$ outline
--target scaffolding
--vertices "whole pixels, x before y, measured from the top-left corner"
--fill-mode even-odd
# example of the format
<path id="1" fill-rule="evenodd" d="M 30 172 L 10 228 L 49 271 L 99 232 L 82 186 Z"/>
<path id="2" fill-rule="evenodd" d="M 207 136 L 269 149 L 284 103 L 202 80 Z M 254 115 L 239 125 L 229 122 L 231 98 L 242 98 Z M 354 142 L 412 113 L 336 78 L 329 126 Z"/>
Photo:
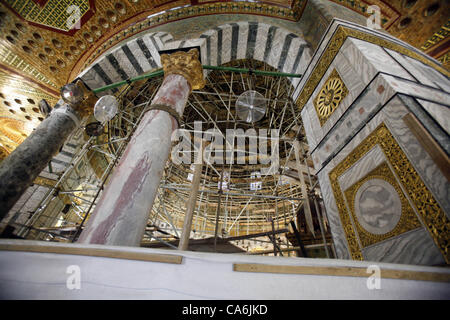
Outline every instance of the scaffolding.
<path id="1" fill-rule="evenodd" d="M 276 74 L 276 70 L 264 63 L 254 60 L 237 60 L 209 71 L 205 87 L 201 90 L 194 90 L 189 97 L 180 128 L 191 137 L 199 133 L 195 125 L 201 120 L 202 132 L 214 129 L 221 134 L 225 144 L 229 143 L 224 134 L 227 129 L 279 130 L 279 168 L 274 174 L 264 175 L 259 174 L 267 165 L 249 163 L 254 154 L 249 148 L 238 154 L 235 149 L 234 138 L 230 147 L 233 155 L 243 157 L 244 164 L 227 163 L 218 164 L 205 157 L 192 225 L 191 239 L 221 238 L 226 239 L 246 252 L 253 254 L 286 254 L 290 256 L 299 251 L 299 244 L 278 231 L 288 229 L 292 220 L 302 234 L 306 234 L 308 230 L 299 223 L 298 215 L 307 198 L 314 199 L 320 236 L 312 239 L 306 247 L 310 248 L 323 247 L 328 258 L 331 239 L 327 227 L 326 216 L 320 206 L 320 192 L 312 163 L 308 156 L 308 147 L 305 140 L 300 114 L 296 109 L 291 97 L 294 90 L 288 75 Z M 76 241 L 104 188 L 112 171 L 118 162 L 141 118 L 145 107 L 150 104 L 162 81 L 161 73 L 155 72 L 149 77 L 142 77 L 133 82 L 125 82 L 116 95 L 120 102 L 119 113 L 105 125 L 101 135 L 86 137 L 85 141 L 77 150 L 70 164 L 40 202 L 36 209 L 25 222 L 15 226 L 20 228 L 17 236 L 30 239 L 70 242 Z M 176 248 L 173 242 L 180 238 L 193 172 L 190 164 L 176 164 L 170 158 L 167 163 L 149 219 L 142 243 L 147 246 L 156 242 L 168 248 Z M 238 118 L 235 113 L 235 103 L 240 94 L 248 90 L 255 90 L 263 94 L 267 104 L 266 116 L 258 123 L 249 123 Z M 299 141 L 301 165 L 296 162 L 294 146 L 294 141 Z M 191 138 L 191 149 L 189 157 L 193 156 L 196 147 Z M 95 122 L 91 116 L 80 130 L 84 131 L 87 124 Z M 273 145 L 268 137 L 268 155 Z M 307 193 L 301 184 L 301 180 L 305 180 Z"/>

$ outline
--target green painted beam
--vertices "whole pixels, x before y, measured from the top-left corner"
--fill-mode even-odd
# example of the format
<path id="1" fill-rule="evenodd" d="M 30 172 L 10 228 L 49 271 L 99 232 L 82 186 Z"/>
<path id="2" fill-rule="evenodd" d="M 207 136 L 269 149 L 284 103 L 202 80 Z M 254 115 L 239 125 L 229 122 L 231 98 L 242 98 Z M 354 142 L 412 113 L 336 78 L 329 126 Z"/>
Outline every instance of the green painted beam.
<path id="1" fill-rule="evenodd" d="M 213 66 L 203 65 L 203 69 L 212 70 L 217 70 L 233 72 L 240 73 L 250 73 L 258 75 L 269 76 L 290 77 L 300 77 L 303 75 L 299 74 L 286 73 L 278 72 L 266 71 L 258 70 L 254 70 L 243 68 L 228 67 L 220 66 Z"/>
<path id="2" fill-rule="evenodd" d="M 106 86 L 91 90 L 96 94 L 97 93 L 98 93 L 115 88 L 119 87 L 128 83 L 132 83 L 138 81 L 155 77 L 160 76 L 164 74 L 164 71 L 161 69 L 158 70 L 150 73 L 145 74 L 132 78 L 118 82 L 107 85 Z"/>
<path id="3" fill-rule="evenodd" d="M 299 74 L 286 73 L 267 71 L 257 70 L 253 70 L 244 68 L 240 68 L 219 66 L 214 66 L 202 65 L 203 69 L 208 70 L 219 70 L 228 72 L 245 73 L 250 73 L 257 75 L 267 76 L 282 77 L 300 77 L 303 75 Z M 115 88 L 122 86 L 126 84 L 135 82 L 140 80 L 149 79 L 155 77 L 162 76 L 165 72 L 160 68 L 159 70 L 132 78 L 111 84 L 92 90 L 94 93 L 98 93 Z"/>

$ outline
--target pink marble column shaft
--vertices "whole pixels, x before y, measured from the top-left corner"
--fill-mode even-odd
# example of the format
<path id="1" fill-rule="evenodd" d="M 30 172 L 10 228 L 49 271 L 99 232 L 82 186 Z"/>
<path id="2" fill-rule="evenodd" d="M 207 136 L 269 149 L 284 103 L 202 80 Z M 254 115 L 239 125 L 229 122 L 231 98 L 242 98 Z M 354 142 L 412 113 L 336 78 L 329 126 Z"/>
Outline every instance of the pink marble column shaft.
<path id="1" fill-rule="evenodd" d="M 79 238 L 78 242 L 84 243 L 129 246 L 139 246 L 144 233 L 148 217 L 151 210 L 171 147 L 171 133 L 179 127 L 175 118 L 165 111 L 159 110 L 152 110 L 145 114 L 123 154 L 119 164 L 115 169 L 111 178 Z M 152 105 L 159 104 L 169 105 L 182 116 L 191 89 L 189 83 L 183 76 L 176 74 L 171 74 L 165 77 L 163 83 L 152 102 Z"/>

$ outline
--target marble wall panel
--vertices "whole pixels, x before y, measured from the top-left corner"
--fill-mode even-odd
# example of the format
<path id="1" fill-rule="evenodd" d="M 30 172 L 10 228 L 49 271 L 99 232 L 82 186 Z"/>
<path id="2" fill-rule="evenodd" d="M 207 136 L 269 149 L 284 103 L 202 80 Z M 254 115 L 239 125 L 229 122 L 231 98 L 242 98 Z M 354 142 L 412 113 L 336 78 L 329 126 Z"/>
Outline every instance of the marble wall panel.
<path id="1" fill-rule="evenodd" d="M 135 56 L 126 43 L 125 45 L 111 53 L 119 64 L 121 69 L 125 72 L 128 78 L 132 77 L 136 77 L 144 72 L 141 66 L 137 60 Z"/>
<path id="2" fill-rule="evenodd" d="M 427 231 L 423 228 L 419 228 L 405 233 L 393 238 L 388 239 L 384 241 L 367 247 L 362 250 L 363 254 L 365 260 L 372 261 L 419 265 L 443 265 L 445 262 L 437 247 L 434 244 Z"/>
<path id="3" fill-rule="evenodd" d="M 258 26 L 256 39 L 256 43 L 260 44 L 264 44 L 266 43 L 270 27 L 270 25 L 264 24 L 259 24 Z M 254 50 L 254 56 L 253 54 L 254 59 L 261 61 L 264 61 L 264 56 L 265 50 Z"/>
<path id="4" fill-rule="evenodd" d="M 372 82 L 357 98 L 341 117 L 335 120 L 336 124 L 314 147 L 310 146 L 313 154 L 317 158 L 318 164 L 315 169 L 320 170 L 325 162 L 331 157 L 336 156 L 335 154 L 349 142 L 355 134 L 361 130 L 365 124 L 367 120 L 374 116 L 387 101 L 394 95 L 394 91 L 390 88 L 381 73 Z M 339 161 L 344 155 L 337 155 Z"/>
<path id="5" fill-rule="evenodd" d="M 414 82 L 409 81 L 389 75 L 385 74 L 384 77 L 391 87 L 396 91 L 404 94 L 438 103 L 438 104 L 449 105 L 450 98 L 450 94 L 443 91 L 426 86 L 421 85 Z"/>
<path id="6" fill-rule="evenodd" d="M 368 152 L 364 157 L 359 160 L 350 168 L 339 177 L 338 180 L 341 190 L 346 190 L 354 184 L 365 176 L 379 165 L 387 160 L 383 152 L 379 146 L 376 146 Z"/>
<path id="7" fill-rule="evenodd" d="M 368 42 L 353 38 L 347 38 L 348 45 L 345 49 L 341 51 L 351 62 L 357 74 L 361 76 L 364 82 L 367 83 L 372 79 L 373 79 L 377 72 L 384 72 L 389 74 L 393 74 L 399 77 L 414 81 L 416 80 L 395 60 L 379 46 Z"/>
<path id="8" fill-rule="evenodd" d="M 318 174 L 318 178 L 326 210 L 327 218 L 329 223 L 334 245 L 335 247 L 336 254 L 339 259 L 351 259 L 346 238 L 346 236 L 341 223 L 336 203 L 330 183 L 328 174 L 331 169 L 330 168 L 326 168 Z"/>
<path id="9" fill-rule="evenodd" d="M 444 263 L 443 257 L 426 230 L 420 228 L 411 233 L 399 235 L 363 249 L 363 255 L 366 260 L 405 263 L 423 264 L 430 265 Z M 327 210 L 328 217 L 333 235 L 333 239 L 337 247 L 342 247 L 345 243 L 343 239 L 345 236 L 340 220 L 329 183 L 328 174 L 336 164 L 341 161 L 361 143 L 363 139 L 369 135 L 381 122 L 385 122 L 396 139 L 400 132 L 399 123 L 393 124 L 393 122 L 401 122 L 401 111 L 399 112 L 401 102 L 398 98 L 394 98 L 388 103 L 386 107 L 373 118 L 369 122 L 365 128 L 359 132 L 354 137 L 341 152 L 337 157 L 318 173 L 319 181 Z M 344 190 L 366 175 L 371 170 L 386 159 L 383 153 L 379 147 L 375 147 L 337 179 L 342 191 Z M 404 139 L 399 138 L 398 142 L 407 155 L 411 162 L 415 162 L 424 157 L 418 149 Z M 414 150 L 417 154 L 415 159 L 408 153 L 408 149 Z M 401 252 L 402 248 L 408 248 L 410 253 Z M 404 137 L 407 129 L 403 128 L 402 133 Z M 437 191 L 428 186 L 432 192 Z M 406 108 L 403 108 L 404 115 Z M 420 170 L 415 165 L 416 170 Z M 437 187 L 442 189 L 442 185 Z M 421 174 L 421 178 L 425 181 Z"/>
<path id="10" fill-rule="evenodd" d="M 417 100 L 421 105 L 440 126 L 450 135 L 450 110 L 449 106 L 446 106 L 427 101 L 421 99 L 417 99 Z"/>
<path id="11" fill-rule="evenodd" d="M 147 48 L 150 53 L 151 57 L 149 57 L 149 61 L 151 59 L 156 63 L 157 67 L 161 67 L 162 65 L 160 59 L 160 57 L 158 51 L 159 51 L 163 48 L 164 48 L 162 43 L 157 43 L 161 41 L 156 41 L 160 38 L 157 38 L 152 35 L 147 35 L 141 38 L 144 44 Z"/>
<path id="12" fill-rule="evenodd" d="M 361 78 L 361 75 L 357 73 L 350 61 L 346 57 L 346 56 L 339 52 L 336 57 L 331 66 L 331 68 L 335 68 L 339 74 L 341 78 L 348 90 L 347 96 L 341 101 L 338 107 L 330 116 L 327 121 L 323 124 L 322 129 L 322 135 L 327 134 L 332 127 L 336 123 L 365 88 L 365 85 Z M 318 95 L 318 92 L 314 93 Z"/>
<path id="13" fill-rule="evenodd" d="M 383 49 L 390 55 L 406 70 L 420 83 L 426 85 L 434 87 L 439 90 L 439 86 L 438 86 L 432 81 L 429 78 L 423 71 L 423 70 L 418 69 L 416 64 L 410 61 L 403 55 L 395 51 L 388 49 Z M 412 60 L 415 61 L 417 60 Z"/>
<path id="14" fill-rule="evenodd" d="M 271 45 L 267 53 L 267 50 L 266 52 L 267 56 L 266 60 L 269 65 L 274 66 L 278 66 L 279 61 L 281 57 L 281 54 L 283 49 L 283 45 L 285 41 L 288 34 L 287 32 L 281 29 L 277 28 L 275 31 L 273 38 L 271 42 Z"/>
<path id="15" fill-rule="evenodd" d="M 410 131 L 405 123 L 402 119 L 409 111 L 400 99 L 397 97 L 390 101 L 390 102 L 382 111 L 385 116 L 387 125 L 398 143 L 402 148 L 408 158 L 429 190 L 432 192 L 436 200 L 450 219 L 450 183 L 445 177 L 429 155 Z"/>
<path id="16" fill-rule="evenodd" d="M 449 78 L 433 68 L 430 67 L 426 65 L 419 61 L 418 61 L 406 56 L 403 57 L 407 60 L 411 62 L 417 69 L 421 71 L 421 73 L 426 75 L 428 79 L 429 79 L 437 86 L 442 90 L 446 92 L 450 92 L 450 83 Z"/>
<path id="17" fill-rule="evenodd" d="M 297 66 L 299 63 L 301 58 L 298 58 L 298 61 L 296 61 L 297 55 L 300 54 L 300 57 L 303 53 L 304 47 L 307 46 L 305 42 L 300 40 L 300 38 L 293 38 L 287 52 L 287 56 L 282 69 L 281 72 L 291 73 L 294 67 L 294 63 L 297 62 Z"/>
<path id="18" fill-rule="evenodd" d="M 221 64 L 228 62 L 231 60 L 231 49 L 232 33 L 232 29 L 230 25 L 225 25 L 218 28 L 222 29 L 222 32 L 221 53 Z"/>

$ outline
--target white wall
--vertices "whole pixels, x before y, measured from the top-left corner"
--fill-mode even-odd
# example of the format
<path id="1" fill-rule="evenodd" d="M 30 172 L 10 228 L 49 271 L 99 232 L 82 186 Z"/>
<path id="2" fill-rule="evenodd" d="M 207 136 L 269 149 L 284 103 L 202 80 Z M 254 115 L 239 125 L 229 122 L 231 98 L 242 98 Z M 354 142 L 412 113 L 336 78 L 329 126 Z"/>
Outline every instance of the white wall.
<path id="1" fill-rule="evenodd" d="M 372 263 L 343 260 L 248 256 L 232 254 L 217 254 L 128 247 L 112 247 L 72 244 L 55 244 L 46 242 L 15 240 L 0 240 L 0 246 L 15 244 L 26 244 L 32 247 L 47 246 L 58 246 L 68 248 L 95 248 L 120 250 L 124 252 L 175 254 L 183 256 L 182 264 L 173 264 L 110 258 L 48 253 L 41 253 L 10 251 L 0 251 L 0 298 L 5 299 L 227 299 L 415 299 L 450 299 L 450 287 L 448 283 L 408 280 L 381 279 L 380 289 L 368 290 L 367 285 L 367 278 L 321 275 L 283 274 L 239 272 L 233 271 L 233 263 L 254 263 L 275 265 L 302 266 L 367 267 Z M 449 276 L 450 270 L 443 268 L 424 267 L 376 263 L 382 269 L 388 269 L 445 273 Z M 70 275 L 66 272 L 69 265 L 76 265 L 80 267 L 81 289 L 68 290 L 66 283 Z"/>

